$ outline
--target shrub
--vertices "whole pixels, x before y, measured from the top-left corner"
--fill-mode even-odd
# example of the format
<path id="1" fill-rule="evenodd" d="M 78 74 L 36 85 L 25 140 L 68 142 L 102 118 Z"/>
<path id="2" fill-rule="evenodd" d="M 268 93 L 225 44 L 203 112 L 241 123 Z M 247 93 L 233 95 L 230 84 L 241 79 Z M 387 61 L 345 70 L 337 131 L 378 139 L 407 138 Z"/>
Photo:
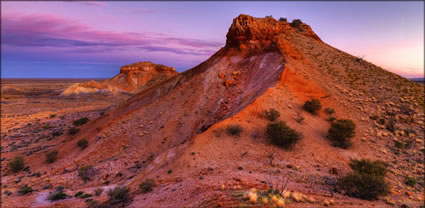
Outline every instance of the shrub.
<path id="1" fill-rule="evenodd" d="M 69 129 L 68 134 L 70 135 L 74 135 L 80 131 L 80 129 L 72 127 L 73 128 Z"/>
<path id="2" fill-rule="evenodd" d="M 415 177 L 411 177 L 407 176 L 405 178 L 405 184 L 409 186 L 413 186 L 412 187 L 416 185 L 417 181 Z"/>
<path id="3" fill-rule="evenodd" d="M 90 120 L 86 117 L 76 120 L 73 121 L 73 125 L 75 126 L 79 126 L 83 125 L 89 121 Z"/>
<path id="4" fill-rule="evenodd" d="M 324 110 L 326 114 L 331 115 L 335 113 L 335 110 L 331 108 L 325 108 Z"/>
<path id="5" fill-rule="evenodd" d="M 54 131 L 53 133 L 52 131 L 52 136 L 56 138 L 57 137 L 61 136 L 63 133 L 62 131 Z"/>
<path id="6" fill-rule="evenodd" d="M 354 171 L 363 174 L 369 174 L 379 176 L 384 176 L 386 173 L 387 164 L 385 162 L 379 161 L 372 161 L 367 159 L 364 159 L 360 160 L 352 160 L 349 165 Z"/>
<path id="7" fill-rule="evenodd" d="M 84 138 L 79 140 L 78 140 L 77 144 L 82 150 L 88 147 L 88 140 Z"/>
<path id="8" fill-rule="evenodd" d="M 354 122 L 350 120 L 335 120 L 337 121 L 333 122 L 329 130 L 328 131 L 328 136 L 332 142 L 334 146 L 340 147 L 343 148 L 347 148 L 351 146 L 351 142 L 350 139 L 355 136 L 355 128 L 356 126 Z"/>
<path id="9" fill-rule="evenodd" d="M 52 163 L 56 161 L 57 160 L 58 150 L 54 150 L 50 151 L 45 154 L 46 158 L 46 162 L 48 163 Z"/>
<path id="10" fill-rule="evenodd" d="M 384 177 L 370 174 L 362 174 L 354 172 L 338 179 L 338 184 L 346 193 L 346 194 L 350 196 L 367 200 L 373 200 L 378 199 L 378 196 L 384 196 L 388 194 L 389 190 L 389 186 Z"/>
<path id="11" fill-rule="evenodd" d="M 304 23 L 299 19 L 294 19 L 290 24 L 290 26 L 294 27 L 298 27 Z"/>
<path id="12" fill-rule="evenodd" d="M 91 197 L 94 195 L 87 193 L 84 194 L 79 197 L 82 198 L 82 199 Z"/>
<path id="13" fill-rule="evenodd" d="M 285 148 L 289 148 L 291 147 L 297 142 L 301 139 L 302 135 L 294 130 L 287 126 L 285 122 L 281 121 L 282 122 L 272 123 L 268 124 L 267 127 L 266 133 L 272 144 Z"/>
<path id="14" fill-rule="evenodd" d="M 101 188 L 99 188 L 95 190 L 95 194 L 96 196 L 100 196 L 103 192 L 104 190 Z"/>
<path id="15" fill-rule="evenodd" d="M 379 120 L 378 118 L 378 123 L 382 125 L 386 124 L 385 123 L 385 119 L 384 118 L 380 118 Z"/>
<path id="16" fill-rule="evenodd" d="M 62 187 L 58 187 L 55 191 L 50 193 L 48 197 L 48 200 L 53 201 L 65 199 L 67 198 L 67 194 L 64 192 L 64 188 Z"/>
<path id="17" fill-rule="evenodd" d="M 92 178 L 96 175 L 96 171 L 94 167 L 89 165 L 90 166 L 84 166 L 79 169 L 78 172 L 79 177 L 85 182 L 90 181 L 88 180 L 92 180 Z"/>
<path id="18" fill-rule="evenodd" d="M 350 166 L 353 170 L 353 172 L 339 179 L 338 180 L 338 185 L 350 196 L 368 200 L 373 200 L 378 199 L 378 196 L 386 196 L 389 192 L 389 184 L 385 181 L 386 167 L 386 163 L 379 161 L 373 161 L 365 159 L 360 160 L 353 160 L 350 162 Z"/>
<path id="19" fill-rule="evenodd" d="M 84 194 L 84 192 L 82 191 L 78 191 L 74 196 L 74 197 L 78 197 Z"/>
<path id="20" fill-rule="evenodd" d="M 233 136 L 237 135 L 235 136 L 240 136 L 240 132 L 241 133 L 243 129 L 242 128 L 239 124 L 231 124 L 227 126 L 226 130 L 228 134 L 229 135 Z"/>
<path id="21" fill-rule="evenodd" d="M 280 17 L 279 20 L 279 21 L 286 22 L 287 22 L 287 18 Z"/>
<path id="22" fill-rule="evenodd" d="M 143 183 L 139 184 L 139 188 L 141 189 L 143 193 L 147 193 L 152 191 L 154 189 L 152 189 L 155 185 L 155 181 L 152 179 L 146 179 Z"/>
<path id="23" fill-rule="evenodd" d="M 28 193 L 31 193 L 33 190 L 30 186 L 26 185 L 24 185 L 20 187 L 17 192 L 19 196 L 20 195 L 24 195 Z"/>
<path id="24" fill-rule="evenodd" d="M 387 130 L 393 133 L 394 133 L 395 129 L 395 125 L 396 123 L 395 119 L 389 119 L 385 127 Z"/>
<path id="25" fill-rule="evenodd" d="M 272 108 L 268 110 L 265 110 L 264 114 L 265 118 L 266 118 L 270 121 L 275 121 L 279 116 L 280 118 L 280 114 L 279 111 L 278 111 L 275 109 Z"/>
<path id="26" fill-rule="evenodd" d="M 322 108 L 322 106 L 319 100 L 317 99 L 312 99 L 307 101 L 306 101 L 303 106 L 305 110 L 309 112 L 314 114 L 315 113 Z"/>
<path id="27" fill-rule="evenodd" d="M 329 116 L 328 120 L 330 121 L 334 121 L 336 119 L 335 116 L 332 115 L 335 114 L 335 110 L 331 108 L 325 108 L 324 110 L 327 115 Z"/>
<path id="28" fill-rule="evenodd" d="M 8 162 L 8 166 L 12 172 L 16 172 L 15 173 L 20 171 L 24 169 L 25 163 L 23 157 L 17 156 L 15 158 Z"/>
<path id="29" fill-rule="evenodd" d="M 129 193 L 130 189 L 124 186 L 122 187 L 115 187 L 114 189 L 110 189 L 107 194 L 108 194 L 109 198 L 109 203 L 112 204 L 124 203 L 129 201 L 130 200 Z"/>

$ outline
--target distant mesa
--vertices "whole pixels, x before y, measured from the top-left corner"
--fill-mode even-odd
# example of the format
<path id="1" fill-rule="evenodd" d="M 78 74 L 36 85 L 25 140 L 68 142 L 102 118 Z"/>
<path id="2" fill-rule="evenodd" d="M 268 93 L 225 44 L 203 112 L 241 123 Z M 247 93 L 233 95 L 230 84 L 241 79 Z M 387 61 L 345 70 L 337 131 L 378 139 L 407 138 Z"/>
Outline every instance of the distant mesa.
<path id="1" fill-rule="evenodd" d="M 66 89 L 61 94 L 62 96 L 66 96 L 86 94 L 96 93 L 101 94 L 116 95 L 119 93 L 136 93 L 162 82 L 178 74 L 175 70 L 175 68 L 149 62 L 138 62 L 128 65 L 122 66 L 119 74 L 110 79 L 99 82 L 92 80 L 87 82 L 81 83 L 77 83 L 72 85 Z"/>

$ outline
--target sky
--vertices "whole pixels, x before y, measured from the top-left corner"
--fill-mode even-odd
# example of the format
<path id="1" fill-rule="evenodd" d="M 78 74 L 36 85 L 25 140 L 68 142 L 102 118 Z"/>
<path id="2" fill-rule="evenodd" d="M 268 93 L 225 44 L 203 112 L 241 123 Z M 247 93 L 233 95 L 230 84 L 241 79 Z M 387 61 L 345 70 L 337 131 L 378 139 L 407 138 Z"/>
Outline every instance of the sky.
<path id="1" fill-rule="evenodd" d="M 305 2 L 272 1 L 268 2 L 243 1 L 229 2 L 218 1 L 204 2 L 165 2 L 129 1 L 125 2 L 113 1 L 76 1 L 72 2 L 44 1 L 1 1 L 1 78 L 109 78 L 118 73 L 121 66 L 140 61 L 149 61 L 174 67 L 180 72 L 191 68 L 205 60 L 225 45 L 226 34 L 234 18 L 241 14 L 248 14 L 257 18 L 271 15 L 275 18 L 287 17 L 289 21 L 300 19 L 311 26 L 323 41 L 332 46 L 356 56 L 361 57 L 381 67 L 405 77 L 424 77 L 424 2 L 369 2 L 365 1 L 349 2 Z"/>

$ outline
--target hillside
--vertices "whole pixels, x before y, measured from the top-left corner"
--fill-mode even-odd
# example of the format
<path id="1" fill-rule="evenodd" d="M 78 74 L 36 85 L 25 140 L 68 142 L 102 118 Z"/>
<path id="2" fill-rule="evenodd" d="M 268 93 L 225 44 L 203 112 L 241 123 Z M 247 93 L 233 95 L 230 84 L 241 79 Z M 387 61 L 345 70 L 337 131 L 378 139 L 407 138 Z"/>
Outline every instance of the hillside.
<path id="1" fill-rule="evenodd" d="M 288 179 L 286 205 L 290 207 L 322 207 L 326 205 L 337 207 L 383 207 L 407 205 L 411 207 L 418 207 L 424 203 L 423 190 L 424 158 L 424 90 L 423 86 L 389 72 L 366 61 L 329 46 L 321 40 L 307 24 L 302 23 L 294 24 L 269 18 L 256 18 L 246 15 L 241 15 L 235 18 L 227 34 L 226 45 L 204 62 L 159 84 L 141 91 L 122 103 L 82 126 L 76 135 L 63 135 L 51 141 L 45 151 L 58 150 L 58 160 L 51 164 L 46 164 L 43 150 L 25 157 L 31 172 L 3 175 L 1 184 L 7 184 L 9 190 L 15 193 L 20 185 L 27 184 L 40 191 L 22 196 L 11 195 L 1 200 L 7 206 L 27 206 L 40 207 L 59 206 L 84 207 L 89 203 L 74 197 L 54 202 L 46 200 L 47 195 L 59 186 L 63 186 L 66 193 L 73 196 L 78 191 L 91 193 L 98 188 L 108 189 L 118 186 L 129 186 L 131 199 L 125 206 L 132 207 L 270 207 L 279 205 L 271 203 L 267 205 L 243 199 L 244 193 L 252 188 L 266 191 L 268 182 Z M 351 171 L 349 164 L 351 159 L 383 160 L 389 164 L 386 179 L 391 185 L 390 194 L 375 201 L 369 201 L 351 197 L 333 189 L 337 179 Z M 318 99 L 324 108 L 333 108 L 337 119 L 351 119 L 357 125 L 351 148 L 344 149 L 333 146 L 326 136 L 331 123 L 323 110 L 314 115 L 303 110 L 304 102 L 313 98 Z M 268 120 L 264 118 L 263 112 L 272 108 L 280 112 L 279 120 L 285 121 L 287 125 L 303 135 L 302 139 L 291 149 L 287 150 L 271 144 L 266 135 Z M 92 179 L 85 182 L 79 178 L 78 169 L 91 164 L 95 170 Z M 4 163 L 26 150 L 20 149 L 13 151 L 3 151 L 2 169 L 5 173 Z M 151 192 L 143 193 L 138 184 L 153 178 L 156 184 Z M 239 136 L 229 135 L 227 129 L 233 125 L 239 125 L 242 129 Z M 412 120 L 399 111 L 406 105 L 415 112 Z M 405 176 L 417 177 L 418 183 L 413 187 L 404 184 Z M 81 151 L 76 142 L 84 138 L 88 140 L 88 147 Z M 106 193 L 93 198 L 100 203 L 106 202 Z M 395 129 L 389 131 L 384 124 L 395 121 Z M 402 149 L 395 146 L 396 142 L 409 145 Z M 32 173 L 44 173 L 39 177 L 27 177 Z M 68 120 L 63 128 L 69 129 L 72 120 Z M 13 183 L 20 177 L 20 184 Z M 42 189 L 50 184 L 50 188 Z"/>
<path id="2" fill-rule="evenodd" d="M 170 67 L 162 65 L 153 64 L 152 62 L 138 62 L 132 64 L 121 67 L 120 73 L 116 75 L 112 78 L 99 82 L 92 80 L 87 82 L 81 83 L 77 83 L 71 86 L 64 90 L 61 94 L 62 96 L 66 96 L 84 94 L 91 94 L 95 93 L 104 94 L 110 94 L 115 95 L 121 92 L 132 93 L 136 93 L 150 87 L 154 85 L 162 82 L 177 74 L 174 67 Z"/>

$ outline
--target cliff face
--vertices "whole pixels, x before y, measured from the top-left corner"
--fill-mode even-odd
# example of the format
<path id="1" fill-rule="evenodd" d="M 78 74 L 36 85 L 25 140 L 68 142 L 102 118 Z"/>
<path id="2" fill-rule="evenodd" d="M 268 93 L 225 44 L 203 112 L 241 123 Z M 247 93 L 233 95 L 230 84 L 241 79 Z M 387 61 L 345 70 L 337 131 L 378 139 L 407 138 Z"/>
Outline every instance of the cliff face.
<path id="1" fill-rule="evenodd" d="M 174 67 L 170 67 L 163 65 L 158 64 L 154 64 L 151 62 L 139 62 L 132 64 L 121 67 L 119 74 L 110 79 L 105 80 L 101 82 L 91 81 L 83 83 L 78 83 L 71 86 L 65 90 L 62 94 L 63 96 L 74 95 L 95 93 L 110 94 L 116 94 L 121 91 L 133 93 L 136 93 L 142 90 L 164 81 L 178 74 L 178 72 L 176 72 Z"/>

